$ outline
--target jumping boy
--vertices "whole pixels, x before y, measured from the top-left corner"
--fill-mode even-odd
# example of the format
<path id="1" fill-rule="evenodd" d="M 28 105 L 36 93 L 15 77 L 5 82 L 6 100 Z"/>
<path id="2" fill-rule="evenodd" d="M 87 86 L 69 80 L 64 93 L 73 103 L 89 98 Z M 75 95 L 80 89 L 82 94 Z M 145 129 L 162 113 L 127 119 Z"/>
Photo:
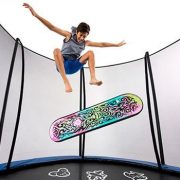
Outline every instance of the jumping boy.
<path id="1" fill-rule="evenodd" d="M 29 9 L 33 16 L 37 18 L 39 20 L 47 27 L 51 30 L 65 37 L 64 41 L 63 42 L 62 49 L 56 48 L 53 53 L 57 68 L 64 82 L 66 92 L 72 92 L 72 88 L 70 83 L 66 75 L 75 73 L 82 68 L 84 64 L 88 61 L 88 64 L 90 72 L 90 76 L 91 78 L 89 83 L 92 85 L 96 85 L 98 86 L 102 84 L 102 81 L 101 81 L 96 78 L 95 71 L 95 62 L 94 55 L 93 51 L 89 51 L 84 54 L 85 55 L 80 56 L 82 51 L 85 49 L 85 46 L 98 47 L 119 47 L 125 44 L 127 44 L 123 41 L 119 43 L 98 42 L 94 42 L 87 40 L 85 40 L 88 35 L 89 35 L 90 29 L 89 25 L 83 22 L 79 24 L 77 28 L 73 27 L 72 28 L 72 32 L 67 31 L 59 28 L 55 26 L 45 19 L 36 13 L 34 9 L 28 4 L 24 2 L 23 6 Z"/>

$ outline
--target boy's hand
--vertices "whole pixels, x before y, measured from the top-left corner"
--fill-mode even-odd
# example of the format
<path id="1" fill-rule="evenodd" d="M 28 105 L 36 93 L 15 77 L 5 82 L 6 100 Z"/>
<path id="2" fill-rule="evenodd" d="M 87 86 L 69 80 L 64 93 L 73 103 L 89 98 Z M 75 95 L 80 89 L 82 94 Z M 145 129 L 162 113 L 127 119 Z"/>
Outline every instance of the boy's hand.
<path id="1" fill-rule="evenodd" d="M 36 17 L 37 15 L 37 14 L 34 10 L 29 4 L 25 3 L 23 5 L 24 7 L 29 9 L 32 15 Z"/>
<path id="2" fill-rule="evenodd" d="M 125 41 L 121 41 L 121 42 L 117 44 L 117 48 L 118 47 L 125 45 L 127 43 Z"/>

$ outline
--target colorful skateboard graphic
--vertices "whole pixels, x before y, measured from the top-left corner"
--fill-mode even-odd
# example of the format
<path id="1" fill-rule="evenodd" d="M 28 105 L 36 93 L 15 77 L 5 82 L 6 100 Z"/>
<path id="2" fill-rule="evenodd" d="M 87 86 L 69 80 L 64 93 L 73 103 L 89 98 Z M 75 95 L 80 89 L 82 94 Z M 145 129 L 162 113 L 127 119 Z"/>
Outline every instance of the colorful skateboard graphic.
<path id="1" fill-rule="evenodd" d="M 50 137 L 53 141 L 58 142 L 74 137 L 78 135 L 83 134 L 96 129 L 106 126 L 111 124 L 131 117 L 136 115 L 140 113 L 143 107 L 143 103 L 141 99 L 137 96 L 133 94 L 127 93 L 129 94 L 123 94 L 93 106 L 87 108 L 81 111 L 76 112 L 74 113 L 58 119 L 53 122 L 50 128 Z"/>

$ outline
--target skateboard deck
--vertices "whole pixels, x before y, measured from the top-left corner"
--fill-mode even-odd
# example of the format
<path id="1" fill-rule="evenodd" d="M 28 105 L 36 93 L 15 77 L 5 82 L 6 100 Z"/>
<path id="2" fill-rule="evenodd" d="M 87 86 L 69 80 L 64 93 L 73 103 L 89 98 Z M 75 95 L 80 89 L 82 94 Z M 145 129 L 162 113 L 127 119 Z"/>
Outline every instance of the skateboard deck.
<path id="1" fill-rule="evenodd" d="M 129 118 L 138 114 L 142 111 L 143 107 L 143 103 L 141 99 L 137 96 L 133 94 L 128 93 L 128 94 L 119 95 L 119 96 L 112 98 L 100 103 L 84 109 L 80 111 L 71 114 L 60 118 L 54 121 L 52 124 L 50 128 L 50 137 L 53 141 L 58 142 L 74 137 L 78 135 L 83 134 L 88 132 L 120 121 Z"/>

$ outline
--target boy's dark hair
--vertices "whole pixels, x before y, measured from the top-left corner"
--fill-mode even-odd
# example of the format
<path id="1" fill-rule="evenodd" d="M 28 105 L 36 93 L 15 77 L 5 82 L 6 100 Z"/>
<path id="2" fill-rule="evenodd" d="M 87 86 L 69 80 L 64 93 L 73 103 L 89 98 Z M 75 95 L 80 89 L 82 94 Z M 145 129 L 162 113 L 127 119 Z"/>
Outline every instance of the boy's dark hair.
<path id="1" fill-rule="evenodd" d="M 88 33 L 89 35 L 90 30 L 90 26 L 86 23 L 82 22 L 78 25 L 77 29 L 77 33 L 78 32 Z"/>

